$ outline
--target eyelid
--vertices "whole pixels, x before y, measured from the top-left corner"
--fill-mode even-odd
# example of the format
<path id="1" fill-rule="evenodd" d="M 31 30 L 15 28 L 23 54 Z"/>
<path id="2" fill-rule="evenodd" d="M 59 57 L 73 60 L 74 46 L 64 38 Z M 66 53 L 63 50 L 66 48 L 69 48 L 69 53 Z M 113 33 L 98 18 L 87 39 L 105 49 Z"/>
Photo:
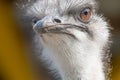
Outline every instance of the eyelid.
<path id="1" fill-rule="evenodd" d="M 87 6 L 80 7 L 82 8 L 79 10 L 80 13 L 83 9 L 88 8 L 92 11 L 93 14 L 95 12 L 95 8 L 91 5 L 87 5 Z"/>
<path id="2" fill-rule="evenodd" d="M 87 8 L 87 7 L 91 9 L 92 13 L 95 13 L 97 9 L 94 5 L 89 4 L 85 4 L 80 6 L 70 9 L 72 10 L 67 11 L 67 15 L 78 15 L 80 12 L 81 11 L 85 8 Z"/>

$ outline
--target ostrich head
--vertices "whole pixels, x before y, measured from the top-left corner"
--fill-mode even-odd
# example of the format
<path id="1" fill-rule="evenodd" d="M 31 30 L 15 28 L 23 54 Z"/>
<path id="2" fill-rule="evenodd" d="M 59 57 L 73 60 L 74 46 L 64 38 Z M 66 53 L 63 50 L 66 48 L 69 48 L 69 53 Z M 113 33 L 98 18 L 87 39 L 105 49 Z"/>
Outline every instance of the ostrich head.
<path id="1" fill-rule="evenodd" d="M 49 66 L 53 71 L 53 69 L 57 70 L 60 75 L 62 80 L 104 80 L 106 79 L 104 71 L 104 65 L 102 61 L 104 52 L 104 48 L 105 48 L 108 42 L 109 38 L 109 32 L 108 25 L 104 20 L 102 16 L 97 14 L 97 5 L 95 0 L 37 0 L 37 1 L 31 4 L 26 10 L 27 15 L 34 17 L 33 22 L 33 28 L 36 33 L 40 39 L 41 44 L 43 48 L 42 53 L 42 59 L 48 62 L 52 62 L 50 66 Z"/>

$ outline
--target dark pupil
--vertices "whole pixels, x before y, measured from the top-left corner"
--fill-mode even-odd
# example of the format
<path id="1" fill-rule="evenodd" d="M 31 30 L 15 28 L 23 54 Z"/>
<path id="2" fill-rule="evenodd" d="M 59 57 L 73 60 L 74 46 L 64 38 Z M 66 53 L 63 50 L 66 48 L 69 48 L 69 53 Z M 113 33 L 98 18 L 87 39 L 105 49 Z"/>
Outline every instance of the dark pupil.
<path id="1" fill-rule="evenodd" d="M 34 18 L 33 17 L 32 21 L 34 24 L 38 22 L 37 21 L 40 19 Z"/>
<path id="2" fill-rule="evenodd" d="M 88 9 L 87 9 L 83 12 L 85 14 L 83 15 L 88 15 Z"/>

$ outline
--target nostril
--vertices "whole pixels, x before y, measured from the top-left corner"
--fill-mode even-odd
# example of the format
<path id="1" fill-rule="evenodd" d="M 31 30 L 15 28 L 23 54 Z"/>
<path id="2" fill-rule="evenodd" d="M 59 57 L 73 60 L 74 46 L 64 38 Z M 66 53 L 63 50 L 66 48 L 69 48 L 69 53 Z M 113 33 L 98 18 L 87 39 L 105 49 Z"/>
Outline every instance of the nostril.
<path id="1" fill-rule="evenodd" d="M 55 22 L 60 23 L 61 23 L 61 20 L 57 19 L 54 19 Z"/>

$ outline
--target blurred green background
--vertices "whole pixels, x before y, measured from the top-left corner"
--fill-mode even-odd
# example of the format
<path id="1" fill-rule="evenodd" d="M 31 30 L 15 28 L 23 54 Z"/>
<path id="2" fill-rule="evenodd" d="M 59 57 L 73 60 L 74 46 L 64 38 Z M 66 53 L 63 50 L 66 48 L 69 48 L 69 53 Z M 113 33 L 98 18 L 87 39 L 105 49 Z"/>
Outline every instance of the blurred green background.
<path id="1" fill-rule="evenodd" d="M 15 19 L 13 18 L 12 9 L 12 1 L 14 0 L 0 0 L 0 80 L 36 80 L 32 70 L 31 69 L 30 65 L 27 61 L 25 55 L 26 52 L 24 48 L 25 48 L 25 44 L 24 39 L 21 32 L 20 31 L 18 26 L 16 23 Z M 111 79 L 114 80 L 120 80 L 120 0 L 100 0 L 100 10 L 107 19 L 110 24 L 113 28 L 113 30 L 111 30 L 112 34 L 112 37 L 113 43 L 111 47 L 112 59 L 112 65 L 113 69 L 111 75 Z M 43 77 L 39 80 L 45 80 L 44 77 L 40 76 Z"/>

